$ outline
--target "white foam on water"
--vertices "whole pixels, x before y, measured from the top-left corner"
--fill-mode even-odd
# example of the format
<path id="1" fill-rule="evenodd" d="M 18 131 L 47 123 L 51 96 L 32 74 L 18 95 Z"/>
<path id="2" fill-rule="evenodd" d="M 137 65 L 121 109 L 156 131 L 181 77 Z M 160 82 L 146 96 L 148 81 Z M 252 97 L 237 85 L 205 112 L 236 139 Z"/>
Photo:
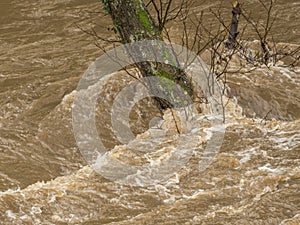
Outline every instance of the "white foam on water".
<path id="1" fill-rule="evenodd" d="M 63 96 L 61 103 L 61 104 L 65 104 L 69 102 L 69 101 L 73 101 L 75 95 L 78 93 L 77 90 L 73 90 L 73 91 Z M 73 106 L 72 104 L 71 107 Z"/>
<path id="2" fill-rule="evenodd" d="M 16 219 L 17 218 L 16 214 L 11 211 L 13 210 L 7 210 L 6 213 L 7 216 L 12 219 Z"/>
<path id="3" fill-rule="evenodd" d="M 143 186 L 143 183 L 157 183 L 161 179 L 168 183 L 168 179 L 173 176 L 174 172 L 182 167 L 182 161 L 185 162 L 188 158 L 194 154 L 195 147 L 200 145 L 205 140 L 210 139 L 207 137 L 199 137 L 200 127 L 195 127 L 195 123 L 198 123 L 195 114 L 192 120 L 184 123 L 179 119 L 177 126 L 174 122 L 178 118 L 185 118 L 185 111 L 183 110 L 178 112 L 175 117 L 173 117 L 175 112 L 167 111 L 164 116 L 164 122 L 160 130 L 154 129 L 150 129 L 136 137 L 127 144 L 125 145 L 116 146 L 111 151 L 99 156 L 96 161 L 93 167 L 98 171 L 106 170 L 104 173 L 108 176 L 112 176 L 116 179 L 122 182 L 128 182 L 134 185 Z M 129 166 L 125 167 L 125 164 L 121 164 L 117 162 L 120 156 L 124 154 L 129 156 L 131 150 L 142 152 L 141 159 L 145 160 L 146 159 L 148 167 L 138 166 L 133 167 Z M 216 127 L 207 132 L 209 137 L 211 132 L 221 131 L 221 128 Z M 121 180 L 117 177 L 123 177 L 126 173 L 126 169 L 128 173 L 127 177 Z M 121 170 L 124 175 L 117 175 Z M 107 168 L 113 168 L 113 170 L 107 171 Z M 183 133 L 178 133 L 176 129 L 176 125 L 178 130 Z M 133 160 L 139 160 L 137 157 Z"/>
<path id="4" fill-rule="evenodd" d="M 293 73 L 290 69 L 282 67 L 273 67 L 279 70 L 283 76 L 287 77 L 289 80 L 293 80 L 293 78 L 291 76 L 292 72 Z"/>
<path id="5" fill-rule="evenodd" d="M 279 225 L 296 225 L 300 224 L 300 215 L 299 213 L 297 214 L 293 217 L 288 219 L 283 220 Z"/>
<path id="6" fill-rule="evenodd" d="M 251 158 L 252 155 L 259 155 L 258 151 L 257 153 L 258 147 L 254 147 L 247 150 L 243 151 L 237 153 L 237 155 L 242 157 L 239 161 L 240 163 L 244 163 L 248 162 Z"/>
<path id="7" fill-rule="evenodd" d="M 41 206 L 37 205 L 39 204 L 34 204 L 31 208 L 30 214 L 34 215 L 37 214 L 41 214 L 42 212 Z"/>
<path id="8" fill-rule="evenodd" d="M 183 194 L 182 197 L 182 198 L 187 199 L 195 199 L 199 196 L 205 194 L 203 193 L 208 193 L 203 189 L 198 189 L 198 190 L 193 193 L 194 194 L 188 195 Z"/>
<path id="9" fill-rule="evenodd" d="M 49 201 L 48 199 L 48 203 L 54 203 L 56 200 L 56 196 L 55 195 L 51 195 Z"/>
<path id="10" fill-rule="evenodd" d="M 267 164 L 258 168 L 259 171 L 265 171 L 275 174 L 280 174 L 282 173 L 282 169 L 278 168 L 272 169 L 274 168 L 270 168 L 271 166 L 268 162 Z"/>
<path id="11" fill-rule="evenodd" d="M 270 137 L 269 140 L 270 140 L 274 143 L 278 145 L 274 146 L 279 149 L 282 149 L 287 151 L 292 149 L 300 144 L 300 134 L 295 134 L 295 135 L 287 137 Z"/>
<path id="12" fill-rule="evenodd" d="M 1 191 L 0 193 L 0 197 L 6 195 L 18 193 L 22 192 L 21 191 L 20 187 L 16 188 L 18 189 L 8 189 L 4 191 Z"/>

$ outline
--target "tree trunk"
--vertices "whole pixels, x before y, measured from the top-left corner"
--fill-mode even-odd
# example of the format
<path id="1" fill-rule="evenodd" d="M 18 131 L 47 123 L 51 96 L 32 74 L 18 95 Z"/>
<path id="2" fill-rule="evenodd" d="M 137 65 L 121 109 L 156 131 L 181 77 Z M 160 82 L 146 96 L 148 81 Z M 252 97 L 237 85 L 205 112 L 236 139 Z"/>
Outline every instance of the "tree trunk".
<path id="1" fill-rule="evenodd" d="M 239 17 L 241 13 L 241 10 L 240 5 L 238 1 L 235 1 L 233 5 L 232 14 L 232 19 L 230 28 L 229 32 L 229 36 L 226 42 L 226 47 L 230 49 L 231 49 L 235 48 L 236 44 L 236 38 L 239 32 L 238 31 L 238 27 Z"/>
<path id="2" fill-rule="evenodd" d="M 160 30 L 149 13 L 142 0 L 101 0 L 104 5 L 105 10 L 109 13 L 113 21 L 115 28 L 120 36 L 122 41 L 124 44 L 137 41 L 146 40 L 162 40 L 162 34 Z M 192 97 L 193 93 L 191 84 L 186 75 L 183 71 L 175 67 L 168 65 L 155 62 L 144 62 L 140 63 L 136 63 L 137 68 L 139 69 L 143 77 L 152 76 L 159 76 L 163 78 L 166 78 L 178 84 L 187 92 L 190 97 Z M 175 90 L 157 87 L 149 87 L 152 93 L 163 92 L 169 96 L 173 96 Z M 134 51 L 129 53 L 132 57 L 146 54 L 149 49 L 137 49 L 131 50 L 128 51 Z M 161 99 L 155 99 L 159 101 L 159 106 L 163 109 L 175 106 Z M 173 53 L 169 51 L 163 53 L 171 62 L 175 62 Z"/>

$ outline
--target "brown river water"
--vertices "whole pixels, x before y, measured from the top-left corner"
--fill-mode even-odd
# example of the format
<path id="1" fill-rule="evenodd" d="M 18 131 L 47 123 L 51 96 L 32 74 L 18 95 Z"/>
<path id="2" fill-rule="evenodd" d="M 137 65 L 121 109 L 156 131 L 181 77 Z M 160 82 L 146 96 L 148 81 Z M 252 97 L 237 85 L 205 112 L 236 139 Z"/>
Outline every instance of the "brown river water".
<path id="1" fill-rule="evenodd" d="M 136 107 L 132 112 L 134 133 L 142 133 L 129 145 L 121 145 L 112 136 L 109 107 L 117 93 L 133 79 L 124 74 L 117 74 L 111 78 L 98 99 L 96 120 L 98 132 L 107 148 L 113 149 L 110 157 L 122 157 L 129 163 L 143 163 L 144 159 L 135 153 L 128 153 L 132 147 L 140 145 L 144 148 L 155 149 L 163 156 L 168 156 L 168 151 L 193 148 L 193 153 L 185 165 L 166 180 L 147 186 L 133 186 L 126 183 L 116 183 L 93 171 L 81 154 L 75 140 L 72 128 L 72 105 L 75 97 L 78 93 L 75 89 L 84 73 L 92 62 L 103 53 L 94 43 L 94 39 L 77 27 L 88 28 L 94 26 L 102 37 L 112 37 L 110 17 L 103 16 L 101 2 L 94 0 L 77 0 L 31 1 L 1 0 L 0 7 L 0 224 L 8 225 L 13 224 L 87 224 L 159 224 L 163 225 L 174 224 L 238 224 L 295 225 L 300 223 L 300 63 L 294 67 L 275 66 L 244 70 L 229 74 L 227 78 L 232 97 L 228 102 L 226 114 L 226 132 L 219 152 L 205 171 L 199 172 L 199 162 L 210 137 L 211 133 L 198 114 L 197 123 L 201 123 L 201 138 L 191 133 L 186 134 L 187 141 L 183 144 L 178 142 L 169 110 L 163 117 L 165 127 L 172 127 L 161 142 L 158 133 L 148 129 L 152 118 L 161 115 L 148 100 L 143 102 L 143 107 Z M 273 28 L 274 40 L 292 46 L 300 45 L 300 3 L 296 0 L 276 1 L 275 11 L 278 18 Z M 192 13 L 199 14 L 203 9 L 206 23 L 212 20 L 208 9 L 217 5 L 216 1 L 198 1 L 192 8 Z M 255 18 L 261 19 L 263 10 L 258 5 L 258 1 L 243 1 L 244 7 L 250 10 Z M 224 2 L 228 6 L 222 9 L 230 20 L 230 3 Z M 250 41 L 255 38 L 253 31 L 245 31 Z M 194 139 L 202 139 L 196 146 L 192 145 Z M 181 39 L 174 34 L 174 42 Z M 170 24 L 171 28 L 177 29 L 176 24 Z M 118 173 L 115 167 L 110 173 Z"/>

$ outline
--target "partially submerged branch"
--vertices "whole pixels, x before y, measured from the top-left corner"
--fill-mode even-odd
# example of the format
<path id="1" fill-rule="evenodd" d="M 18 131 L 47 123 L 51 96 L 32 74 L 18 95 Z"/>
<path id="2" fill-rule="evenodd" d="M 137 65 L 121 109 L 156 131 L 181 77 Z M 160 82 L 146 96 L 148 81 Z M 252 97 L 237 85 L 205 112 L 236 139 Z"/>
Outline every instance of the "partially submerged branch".
<path id="1" fill-rule="evenodd" d="M 239 18 L 241 13 L 241 9 L 240 5 L 238 1 L 235 1 L 233 5 L 232 14 L 232 19 L 230 28 L 229 32 L 229 36 L 226 42 L 226 47 L 230 49 L 231 49 L 235 48 L 236 44 L 236 39 L 239 32 L 238 31 L 238 26 Z"/>

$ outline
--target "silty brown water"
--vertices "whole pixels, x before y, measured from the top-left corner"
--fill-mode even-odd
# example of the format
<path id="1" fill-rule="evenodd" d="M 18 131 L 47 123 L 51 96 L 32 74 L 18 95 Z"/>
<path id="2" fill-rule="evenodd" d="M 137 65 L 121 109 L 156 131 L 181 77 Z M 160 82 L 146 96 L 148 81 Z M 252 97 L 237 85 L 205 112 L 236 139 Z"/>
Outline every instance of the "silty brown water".
<path id="1" fill-rule="evenodd" d="M 108 18 L 96 12 L 103 10 L 99 1 L 55 1 L 51 2 L 39 1 L 3 1 L 1 3 L 0 14 L 0 103 L 1 107 L 0 118 L 0 212 L 1 224 L 298 224 L 300 215 L 300 182 L 299 158 L 300 144 L 299 67 L 293 68 L 274 67 L 269 70 L 264 67 L 253 72 L 232 74 L 229 78 L 231 87 L 240 105 L 233 101 L 229 107 L 226 134 L 219 154 L 205 173 L 199 174 L 198 165 L 205 142 L 200 146 L 186 166 L 175 174 L 168 182 L 148 187 L 135 187 L 117 184 L 100 176 L 90 169 L 78 150 L 72 131 L 72 122 L 71 107 L 78 81 L 90 63 L 103 53 L 93 44 L 93 38 L 81 31 L 76 25 L 87 27 L 98 24 L 97 28 L 101 34 L 108 37 L 114 35 L 106 28 L 111 26 Z M 299 3 L 295 1 L 277 1 L 278 21 L 274 28 L 274 38 L 278 41 L 299 44 Z M 97 104 L 103 120 L 99 120 L 98 128 L 107 146 L 114 147 L 115 141 L 110 138 L 105 104 L 109 104 L 112 98 L 131 78 L 118 75 L 99 100 L 103 105 Z M 213 2 L 203 1 L 196 4 L 193 9 L 196 12 L 217 5 Z M 149 117 L 158 115 L 151 105 L 139 116 L 148 123 Z M 245 6 L 252 10 L 255 15 L 261 15 L 263 9 L 257 9 L 255 2 L 244 2 Z M 145 124 L 140 131 L 146 131 Z M 174 137 L 170 136 L 170 144 Z M 230 5 L 227 9 L 230 14 Z M 267 120 L 262 119 L 267 115 Z"/>

